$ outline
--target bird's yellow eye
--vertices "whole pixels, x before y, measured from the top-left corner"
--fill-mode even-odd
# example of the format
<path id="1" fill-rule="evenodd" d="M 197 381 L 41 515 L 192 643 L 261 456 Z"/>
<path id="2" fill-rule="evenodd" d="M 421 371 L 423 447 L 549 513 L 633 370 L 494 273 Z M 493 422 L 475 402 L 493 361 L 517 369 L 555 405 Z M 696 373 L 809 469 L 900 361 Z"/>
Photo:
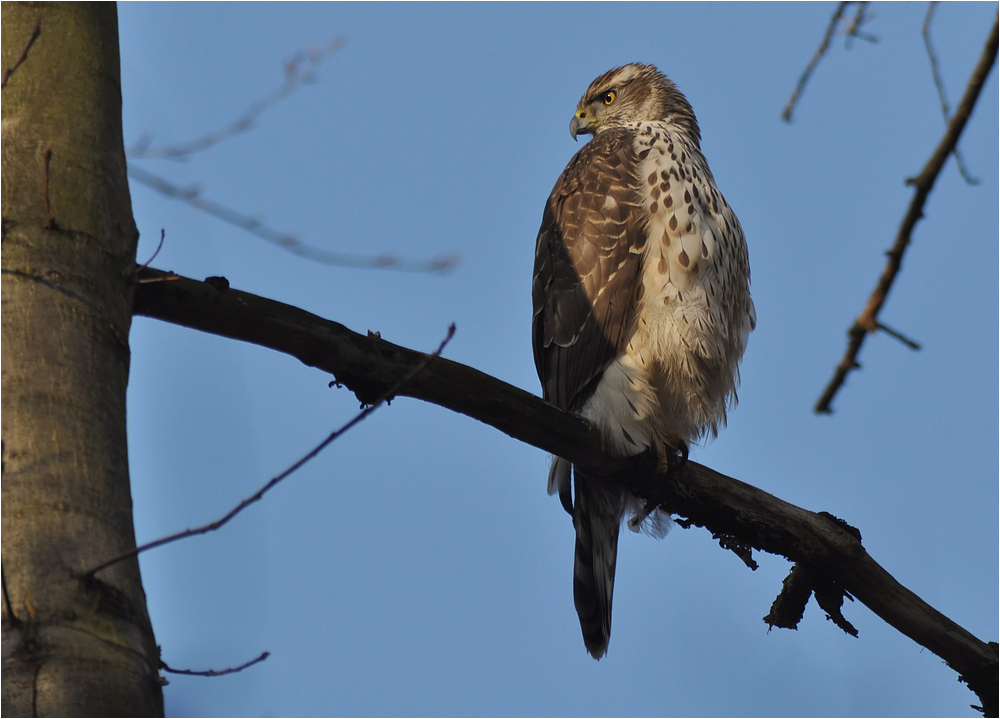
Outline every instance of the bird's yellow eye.
<path id="1" fill-rule="evenodd" d="M 611 105 L 615 100 L 617 96 L 615 91 L 611 90 L 611 91 L 606 92 L 603 98 L 604 105 Z"/>

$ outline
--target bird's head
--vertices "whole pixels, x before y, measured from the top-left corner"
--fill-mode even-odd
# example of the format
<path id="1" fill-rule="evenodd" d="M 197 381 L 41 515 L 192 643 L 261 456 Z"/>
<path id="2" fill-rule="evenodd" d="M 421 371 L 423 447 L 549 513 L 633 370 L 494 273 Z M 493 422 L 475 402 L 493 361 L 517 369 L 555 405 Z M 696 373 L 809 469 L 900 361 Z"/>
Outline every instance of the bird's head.
<path id="1" fill-rule="evenodd" d="M 696 145 L 700 142 L 700 134 L 693 111 L 687 100 L 671 81 L 654 66 L 634 63 L 608 71 L 593 81 L 579 102 L 570 124 L 570 133 L 575 140 L 578 134 L 588 134 L 595 135 L 605 130 L 628 123 L 648 121 L 671 121 L 691 135 Z"/>

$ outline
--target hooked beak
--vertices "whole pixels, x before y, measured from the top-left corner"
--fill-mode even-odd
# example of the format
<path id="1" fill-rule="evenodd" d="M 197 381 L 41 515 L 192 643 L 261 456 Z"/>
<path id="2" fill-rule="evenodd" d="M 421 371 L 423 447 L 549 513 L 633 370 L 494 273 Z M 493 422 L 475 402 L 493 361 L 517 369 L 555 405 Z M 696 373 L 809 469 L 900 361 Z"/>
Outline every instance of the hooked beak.
<path id="1" fill-rule="evenodd" d="M 577 134 L 595 134 L 595 122 L 587 116 L 586 111 L 581 109 L 576 112 L 570 123 L 569 129 L 572 137 L 577 140 Z"/>

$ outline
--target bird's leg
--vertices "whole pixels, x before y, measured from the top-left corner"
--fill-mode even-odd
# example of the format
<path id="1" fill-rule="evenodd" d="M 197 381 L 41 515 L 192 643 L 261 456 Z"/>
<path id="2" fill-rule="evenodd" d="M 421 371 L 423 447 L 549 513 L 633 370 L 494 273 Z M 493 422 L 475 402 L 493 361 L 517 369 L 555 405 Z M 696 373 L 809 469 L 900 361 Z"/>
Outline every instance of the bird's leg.
<path id="1" fill-rule="evenodd" d="M 688 458 L 688 444 L 679 434 L 670 430 L 664 430 L 661 436 L 654 438 L 654 445 L 658 459 L 657 468 L 660 473 L 667 474 L 678 469 L 684 465 Z"/>
<path id="2" fill-rule="evenodd" d="M 679 434 L 670 430 L 664 430 L 661 435 L 653 439 L 653 444 L 657 457 L 657 471 L 668 476 L 686 463 L 688 456 L 688 444 Z M 629 528 L 633 531 L 639 531 L 640 526 L 645 519 L 657 509 L 657 505 L 646 500 L 643 509 L 635 514 L 628 522 Z"/>

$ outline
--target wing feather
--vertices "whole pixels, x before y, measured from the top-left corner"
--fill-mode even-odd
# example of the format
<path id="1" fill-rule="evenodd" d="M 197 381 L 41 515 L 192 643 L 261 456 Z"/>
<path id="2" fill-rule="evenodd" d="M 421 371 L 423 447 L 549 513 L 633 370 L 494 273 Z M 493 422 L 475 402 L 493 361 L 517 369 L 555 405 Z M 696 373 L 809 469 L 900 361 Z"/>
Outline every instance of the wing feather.
<path id="1" fill-rule="evenodd" d="M 577 412 L 589 396 L 602 372 L 625 348 L 634 328 L 646 235 L 636 174 L 639 164 L 630 130 L 622 129 L 601 133 L 580 150 L 559 178 L 547 202 L 537 240 L 533 285 L 533 346 L 535 363 L 546 399 L 565 409 Z"/>

